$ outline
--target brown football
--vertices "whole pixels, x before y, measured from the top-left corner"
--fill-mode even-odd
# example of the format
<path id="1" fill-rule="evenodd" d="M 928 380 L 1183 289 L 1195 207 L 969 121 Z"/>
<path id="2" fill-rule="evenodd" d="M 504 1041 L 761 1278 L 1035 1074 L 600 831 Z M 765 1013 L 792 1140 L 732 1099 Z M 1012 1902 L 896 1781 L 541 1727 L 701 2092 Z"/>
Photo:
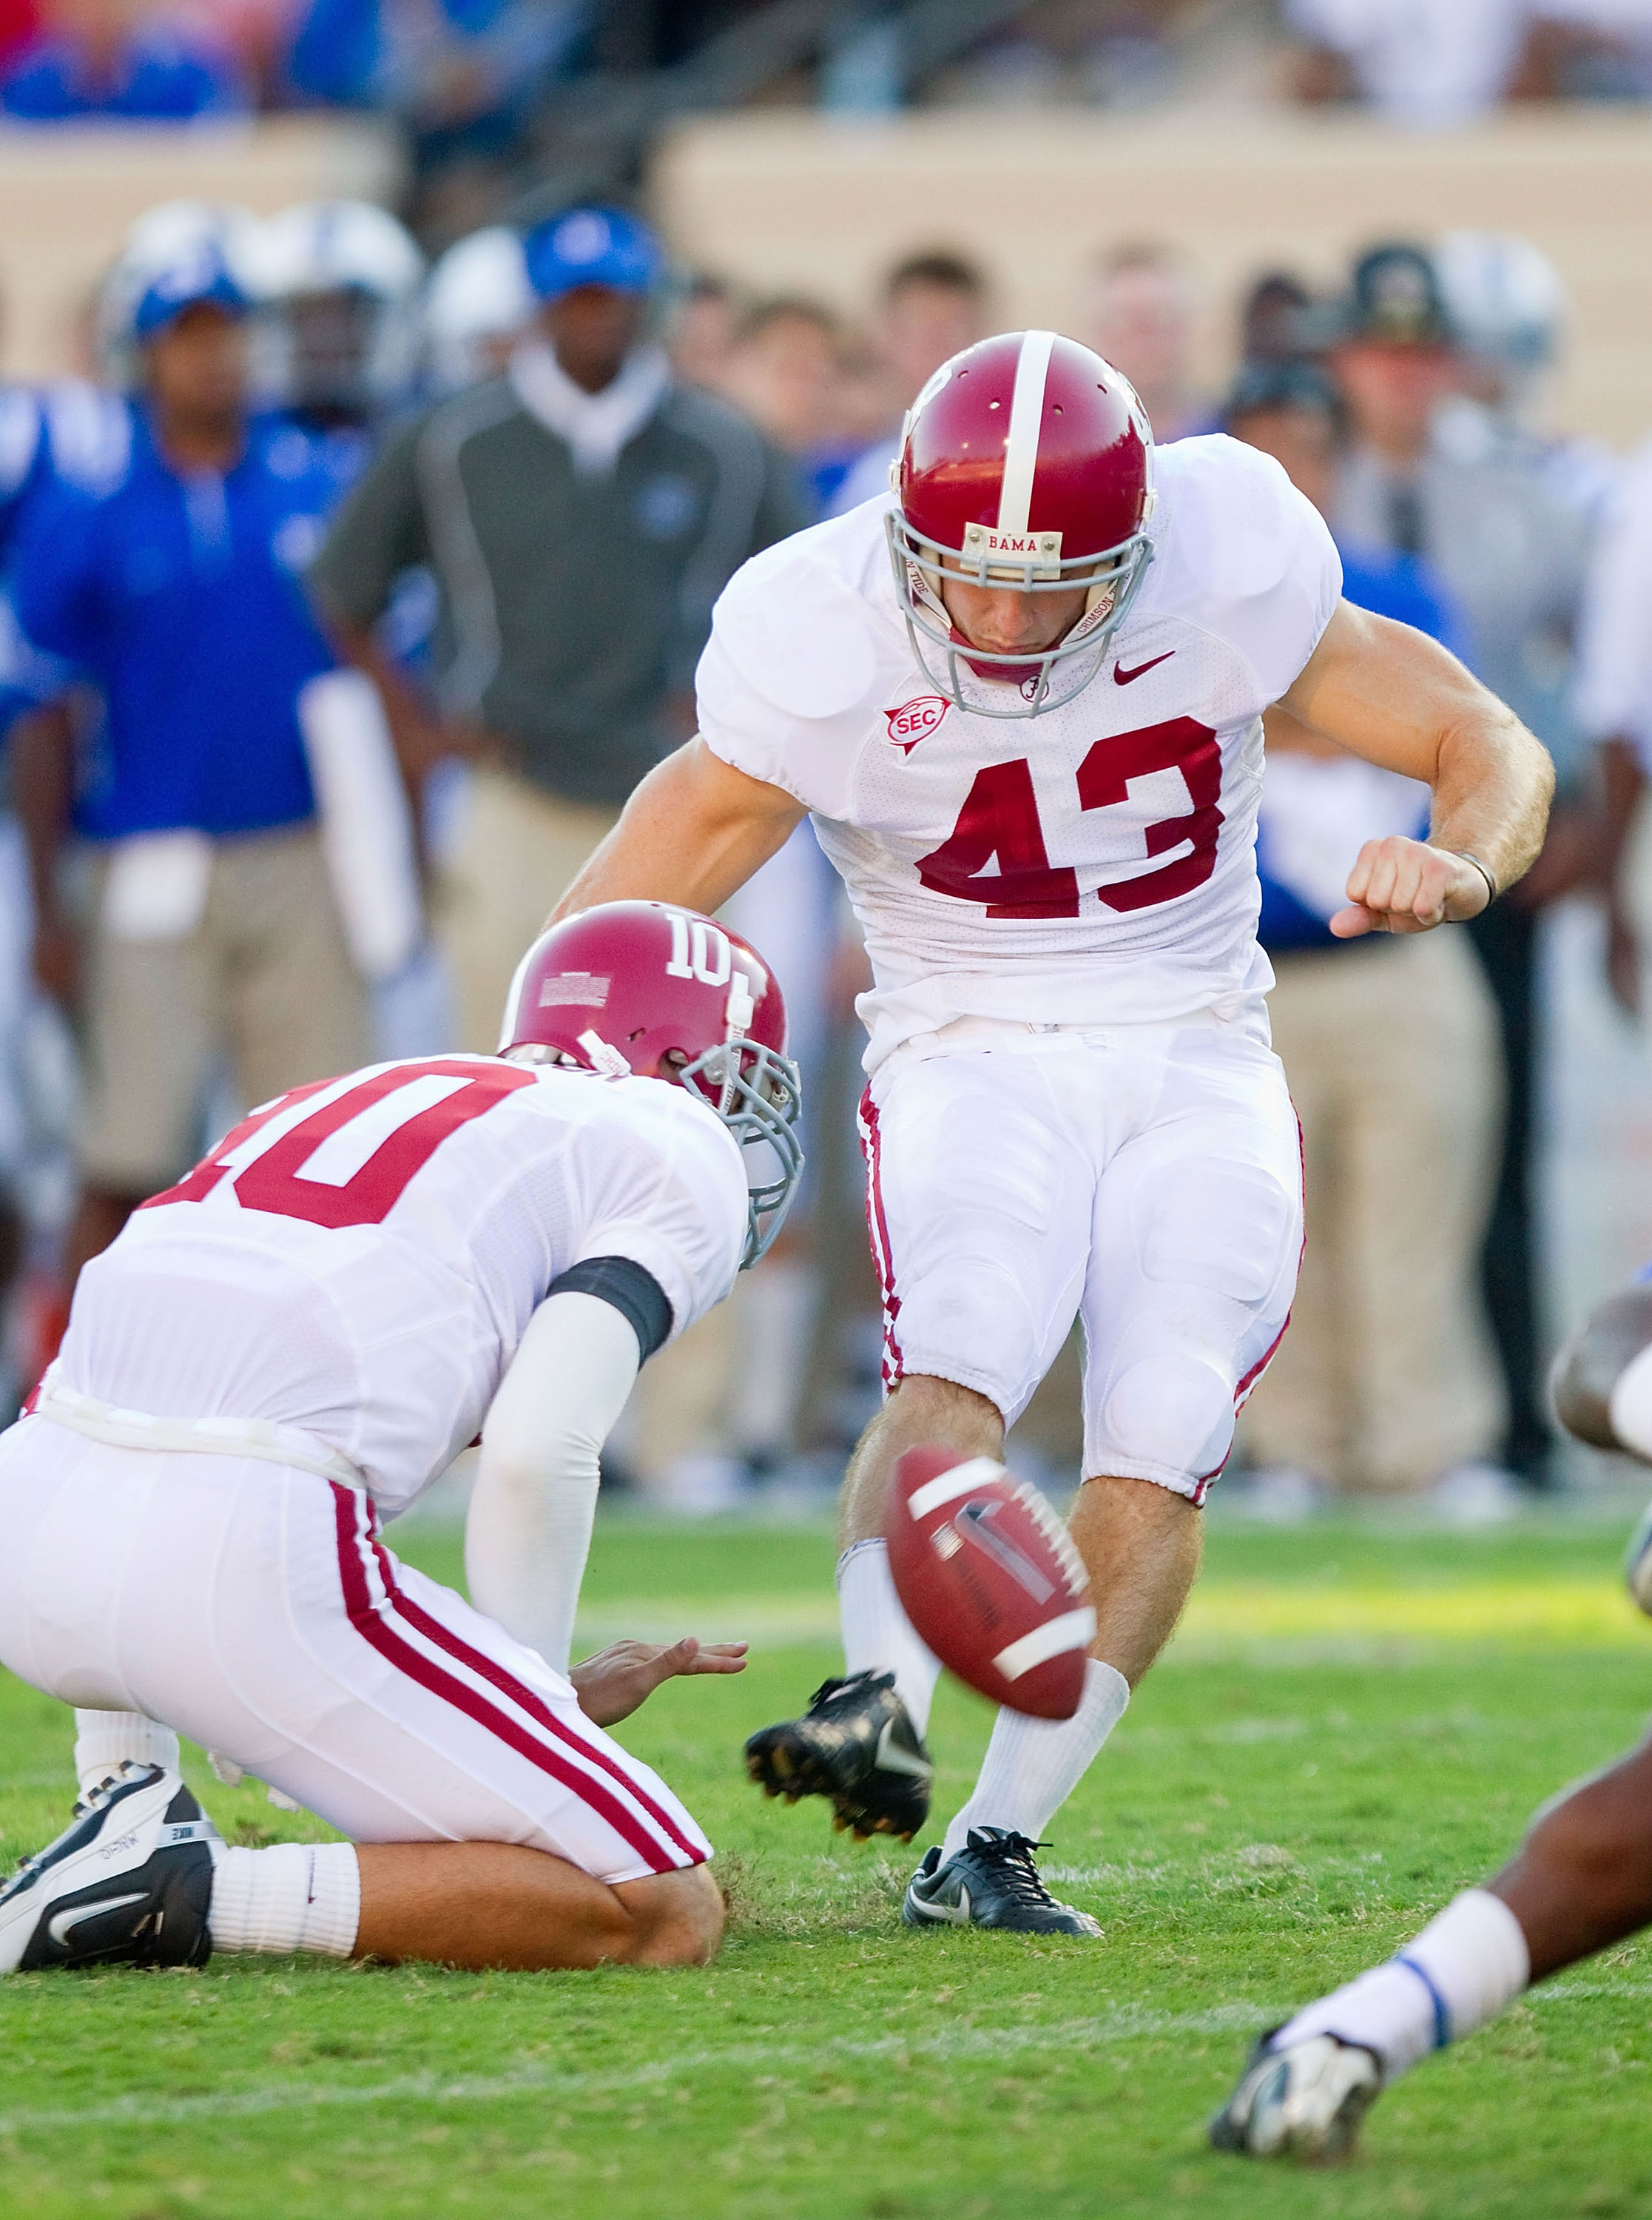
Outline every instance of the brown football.
<path id="1" fill-rule="evenodd" d="M 944 1666 L 984 1696 L 1019 1712 L 1054 1720 L 1072 1717 L 1082 1697 L 1088 1649 L 1096 1626 L 1083 1566 L 1064 1526 L 1044 1497 L 991 1458 L 960 1459 L 956 1450 L 928 1444 L 905 1452 L 896 1467 L 886 1514 L 886 1534 L 894 1583 L 913 1626 Z"/>

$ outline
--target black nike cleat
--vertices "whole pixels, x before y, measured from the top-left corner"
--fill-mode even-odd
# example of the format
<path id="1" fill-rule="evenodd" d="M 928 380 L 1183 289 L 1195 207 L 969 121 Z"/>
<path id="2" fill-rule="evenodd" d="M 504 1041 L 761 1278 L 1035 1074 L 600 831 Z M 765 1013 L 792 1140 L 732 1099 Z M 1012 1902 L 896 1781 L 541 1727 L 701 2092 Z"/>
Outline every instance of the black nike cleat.
<path id="1" fill-rule="evenodd" d="M 215 1830 L 178 1774 L 129 1762 L 78 1803 L 74 1822 L 57 1840 L 24 1863 L 0 1891 L 0 1974 L 126 1962 L 147 1967 L 204 1965 L 212 1949 L 208 1922 Z"/>
<path id="2" fill-rule="evenodd" d="M 777 1724 L 755 1733 L 745 1744 L 748 1773 L 769 1796 L 783 1795 L 790 1804 L 805 1795 L 825 1795 L 834 1805 L 834 1825 L 863 1839 L 879 1833 L 909 1840 L 927 1818 L 933 1769 L 926 1745 L 895 1688 L 895 1675 L 863 1671 L 822 1684 L 802 1718 Z"/>
<path id="3" fill-rule="evenodd" d="M 969 1832 L 964 1847 L 945 1861 L 939 1845 L 928 1849 L 907 1887 L 901 1911 L 902 1923 L 913 1926 L 940 1925 L 970 1926 L 1015 1932 L 1100 1937 L 1102 1930 L 1094 1918 L 1051 1897 L 1037 1871 L 1032 1852 L 1045 1845 L 1003 1829 L 988 1827 Z"/>

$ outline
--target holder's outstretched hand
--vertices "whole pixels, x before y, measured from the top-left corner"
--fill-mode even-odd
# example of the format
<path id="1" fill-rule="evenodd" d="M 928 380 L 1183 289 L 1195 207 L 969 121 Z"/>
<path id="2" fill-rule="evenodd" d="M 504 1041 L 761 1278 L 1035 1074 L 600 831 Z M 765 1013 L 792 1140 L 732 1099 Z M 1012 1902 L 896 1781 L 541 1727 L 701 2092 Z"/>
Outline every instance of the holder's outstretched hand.
<path id="1" fill-rule="evenodd" d="M 598 1726 L 608 1727 L 633 1714 L 662 1682 L 672 1677 L 710 1674 L 735 1674 L 745 1669 L 747 1643 L 704 1643 L 689 1635 L 670 1645 L 627 1639 L 614 1643 L 570 1668 L 570 1676 L 583 1711 Z"/>

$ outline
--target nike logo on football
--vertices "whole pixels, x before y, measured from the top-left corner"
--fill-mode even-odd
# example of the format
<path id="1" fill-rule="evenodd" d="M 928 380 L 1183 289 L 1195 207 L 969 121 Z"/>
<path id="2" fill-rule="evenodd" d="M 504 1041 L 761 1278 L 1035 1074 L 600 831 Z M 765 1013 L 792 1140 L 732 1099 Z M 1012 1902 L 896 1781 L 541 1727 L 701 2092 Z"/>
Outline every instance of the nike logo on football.
<path id="1" fill-rule="evenodd" d="M 1121 664 L 1116 664 L 1113 673 L 1115 683 L 1119 685 L 1128 685 L 1171 657 L 1175 651 L 1167 651 L 1162 654 L 1136 666 L 1133 670 L 1126 670 Z"/>
<path id="2" fill-rule="evenodd" d="M 905 1774 L 926 1781 L 932 1777 L 933 1766 L 923 1759 L 895 1746 L 892 1738 L 895 1722 L 888 1719 L 882 1727 L 877 1745 L 876 1762 L 877 1768 Z"/>
<path id="3" fill-rule="evenodd" d="M 102 1899 L 97 1902 L 69 1908 L 53 1916 L 48 1923 L 47 1932 L 52 1941 L 61 1948 L 67 1948 L 72 1930 L 87 1920 L 102 1917 L 118 1909 L 146 1901 L 147 1890 Z"/>

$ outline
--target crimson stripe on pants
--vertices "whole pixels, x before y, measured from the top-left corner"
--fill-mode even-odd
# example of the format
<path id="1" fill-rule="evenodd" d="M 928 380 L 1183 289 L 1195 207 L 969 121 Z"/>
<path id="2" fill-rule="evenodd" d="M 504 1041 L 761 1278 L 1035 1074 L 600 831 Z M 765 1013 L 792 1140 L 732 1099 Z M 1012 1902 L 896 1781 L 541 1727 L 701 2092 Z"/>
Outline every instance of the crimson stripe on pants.
<path id="1" fill-rule="evenodd" d="M 703 1855 L 671 1818 L 609 1753 L 588 1743 L 529 1688 L 497 1662 L 468 1644 L 402 1591 L 394 1579 L 386 1550 L 375 1540 L 371 1545 L 388 1596 L 408 1623 L 517 1704 L 542 1727 L 620 1784 L 643 1809 L 650 1820 L 691 1859 L 698 1860 Z"/>
<path id="2" fill-rule="evenodd" d="M 360 1505 L 356 1493 L 337 1482 L 329 1482 L 334 1496 L 339 1557 L 346 1612 L 352 1626 L 385 1660 L 420 1686 L 449 1703 L 589 1805 L 656 1874 L 674 1870 L 676 1864 L 640 1821 L 601 1784 L 582 1774 L 480 1694 L 430 1660 L 389 1625 L 373 1602 L 361 1554 Z"/>
<path id="3" fill-rule="evenodd" d="M 886 1389 L 893 1389 L 904 1376 L 902 1353 L 895 1331 L 901 1304 L 895 1285 L 894 1269 L 881 1187 L 881 1134 L 878 1113 L 868 1084 L 859 1105 L 860 1132 L 868 1175 L 866 1210 L 870 1245 L 878 1273 L 882 1294 L 884 1347 L 883 1375 Z"/>

